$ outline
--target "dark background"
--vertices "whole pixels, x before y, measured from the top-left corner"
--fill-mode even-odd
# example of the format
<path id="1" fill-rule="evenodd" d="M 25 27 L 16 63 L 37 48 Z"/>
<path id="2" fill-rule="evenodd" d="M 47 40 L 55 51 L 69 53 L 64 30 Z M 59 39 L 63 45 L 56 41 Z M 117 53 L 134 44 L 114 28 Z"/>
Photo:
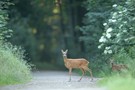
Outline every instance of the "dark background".
<path id="1" fill-rule="evenodd" d="M 102 50 L 98 50 L 99 40 L 104 30 L 104 28 L 103 24 L 108 18 L 110 14 L 112 7 L 113 4 L 118 3 L 123 3 L 122 0 L 116 1 L 118 0 L 11 0 L 9 1 L 15 5 L 10 5 L 8 12 L 9 14 L 9 25 L 8 23 L 9 28 L 13 30 L 13 36 L 8 40 L 11 42 L 15 45 L 18 45 L 22 47 L 26 50 L 26 56 L 28 61 L 36 66 L 36 69 L 43 70 L 56 70 L 65 69 L 65 68 L 61 51 L 61 49 L 65 50 L 68 49 L 68 57 L 73 58 L 85 58 L 90 61 L 90 64 L 94 72 L 100 72 L 103 68 L 107 66 L 108 68 L 108 63 L 106 59 L 102 54 Z"/>

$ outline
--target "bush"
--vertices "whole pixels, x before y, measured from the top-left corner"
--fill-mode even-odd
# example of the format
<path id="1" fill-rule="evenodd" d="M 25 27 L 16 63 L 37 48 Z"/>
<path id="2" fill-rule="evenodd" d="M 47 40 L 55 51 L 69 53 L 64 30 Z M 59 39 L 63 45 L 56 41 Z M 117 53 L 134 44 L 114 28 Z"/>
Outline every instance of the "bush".
<path id="1" fill-rule="evenodd" d="M 99 82 L 101 86 L 102 85 L 105 85 L 107 88 L 107 90 L 134 90 L 135 86 L 135 79 L 130 77 L 130 76 L 125 77 L 117 76 L 119 75 L 115 76 L 117 75 L 107 78 L 104 79 Z"/>
<path id="2" fill-rule="evenodd" d="M 118 53 L 114 55 L 113 56 L 113 57 L 115 61 L 116 62 L 120 62 L 125 64 L 129 67 L 128 68 L 127 70 L 122 70 L 122 71 L 118 73 L 119 72 L 112 72 L 110 76 L 106 76 L 104 79 L 99 82 L 99 84 L 107 87 L 108 89 L 109 90 L 134 90 L 135 86 L 134 87 L 135 83 L 135 77 L 134 79 L 135 75 L 135 68 L 134 70 L 135 63 L 135 59 L 131 57 L 131 54 L 126 52 L 123 50 Z M 132 50 L 131 47 L 130 50 Z"/>
<path id="3" fill-rule="evenodd" d="M 24 53 L 24 49 L 23 51 L 20 47 L 14 46 L 11 44 L 6 42 L 0 41 L 0 47 L 1 45 L 0 50 L 0 85 L 12 84 L 21 83 L 25 82 L 31 79 L 30 69 L 31 69 L 27 62 L 23 60 L 25 59 Z"/>
<path id="4" fill-rule="evenodd" d="M 20 47 L 14 46 L 10 43 L 6 42 L 8 38 L 9 39 L 12 35 L 12 32 L 14 32 L 7 27 L 8 21 L 6 20 L 10 19 L 8 17 L 8 9 L 9 5 L 10 5 L 12 4 L 7 1 L 6 3 L 4 0 L 2 1 L 0 1 L 0 85 L 14 84 L 18 83 L 22 83 L 27 81 L 31 79 L 30 68 L 30 64 L 29 66 L 25 60 L 24 49 L 23 51 Z"/>

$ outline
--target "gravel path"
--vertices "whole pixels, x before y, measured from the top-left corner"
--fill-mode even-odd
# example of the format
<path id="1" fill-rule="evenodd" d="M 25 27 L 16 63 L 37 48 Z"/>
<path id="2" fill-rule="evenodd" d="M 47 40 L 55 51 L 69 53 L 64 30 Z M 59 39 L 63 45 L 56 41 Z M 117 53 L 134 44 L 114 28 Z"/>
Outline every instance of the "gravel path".
<path id="1" fill-rule="evenodd" d="M 92 82 L 90 81 L 90 77 L 84 77 L 81 82 L 76 81 L 79 80 L 80 76 L 76 75 L 78 74 L 73 74 L 72 77 L 72 81 L 70 82 L 68 82 L 69 76 L 68 77 L 68 72 L 56 71 L 42 71 L 38 72 L 34 72 L 33 75 L 33 80 L 30 80 L 32 81 L 26 84 L 15 85 L 11 85 L 2 87 L 0 87 L 0 90 L 76 90 L 74 89 L 79 90 L 105 90 L 105 88 L 98 87 L 96 84 L 99 79 L 98 78 L 94 78 L 94 81 Z"/>

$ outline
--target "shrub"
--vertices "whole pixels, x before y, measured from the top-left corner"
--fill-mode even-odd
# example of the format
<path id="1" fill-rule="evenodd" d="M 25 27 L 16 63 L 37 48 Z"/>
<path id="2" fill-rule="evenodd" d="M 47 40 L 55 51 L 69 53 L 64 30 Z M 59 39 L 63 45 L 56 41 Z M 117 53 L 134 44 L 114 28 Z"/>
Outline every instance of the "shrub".
<path id="1" fill-rule="evenodd" d="M 25 58 L 24 53 L 24 49 L 23 51 L 20 47 L 14 46 L 10 43 L 5 42 L 1 41 L 0 42 L 0 47 L 1 45 L 0 50 L 0 85 L 10 84 L 21 83 L 25 82 L 31 79 L 30 69 L 31 69 L 29 64 L 25 61 L 24 60 Z"/>
<path id="2" fill-rule="evenodd" d="M 22 83 L 27 81 L 31 79 L 30 68 L 31 70 L 30 66 L 25 60 L 24 50 L 21 49 L 21 47 L 14 46 L 10 43 L 5 41 L 9 38 L 13 35 L 12 34 L 13 31 L 8 28 L 7 25 L 8 15 L 7 10 L 9 5 L 11 5 L 11 3 L 7 2 L 0 1 L 0 85 L 5 85 L 9 84 Z"/>

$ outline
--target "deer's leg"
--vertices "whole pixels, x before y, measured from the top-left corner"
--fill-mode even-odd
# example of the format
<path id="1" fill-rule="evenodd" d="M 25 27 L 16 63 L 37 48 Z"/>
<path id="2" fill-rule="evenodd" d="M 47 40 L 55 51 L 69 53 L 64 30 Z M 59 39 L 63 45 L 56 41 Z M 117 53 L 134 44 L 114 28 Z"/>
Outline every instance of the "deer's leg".
<path id="1" fill-rule="evenodd" d="M 84 70 L 87 70 L 90 74 L 91 78 L 91 81 L 93 81 L 93 77 L 92 70 L 87 67 L 86 66 Z"/>
<path id="2" fill-rule="evenodd" d="M 71 80 L 72 68 L 69 68 L 69 76 L 70 74 L 69 83 Z"/>
<path id="3" fill-rule="evenodd" d="M 88 68 L 89 74 L 90 72 L 91 80 L 92 81 L 93 81 L 93 77 L 92 70 Z"/>
<path id="4" fill-rule="evenodd" d="M 77 81 L 81 81 L 81 80 L 83 77 L 85 73 L 85 70 L 82 68 L 79 69 L 82 71 L 82 75 L 80 79 Z"/>

